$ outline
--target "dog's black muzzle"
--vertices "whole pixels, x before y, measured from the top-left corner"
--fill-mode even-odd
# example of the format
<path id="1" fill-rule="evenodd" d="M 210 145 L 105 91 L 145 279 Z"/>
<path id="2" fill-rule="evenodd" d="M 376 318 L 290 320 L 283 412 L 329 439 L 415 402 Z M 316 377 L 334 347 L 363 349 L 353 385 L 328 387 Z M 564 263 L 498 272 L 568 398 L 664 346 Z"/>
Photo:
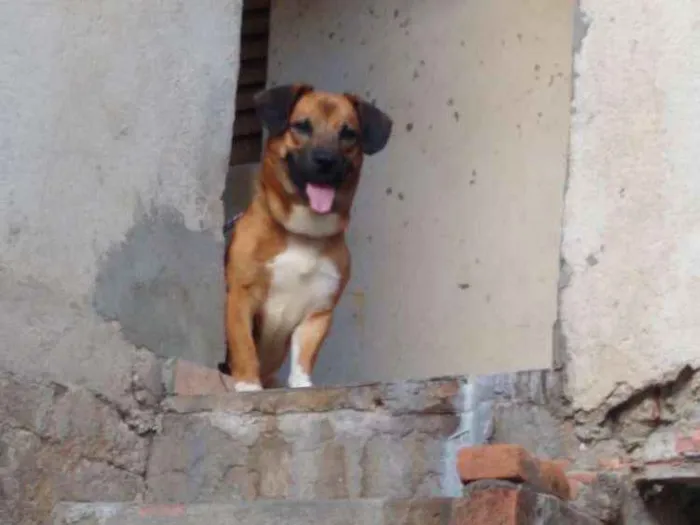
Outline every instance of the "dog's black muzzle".
<path id="1" fill-rule="evenodd" d="M 306 184 L 329 186 L 337 189 L 343 182 L 351 167 L 351 163 L 338 150 L 325 147 L 311 147 L 295 151 L 288 154 L 286 159 L 291 179 L 301 195 L 305 195 Z"/>

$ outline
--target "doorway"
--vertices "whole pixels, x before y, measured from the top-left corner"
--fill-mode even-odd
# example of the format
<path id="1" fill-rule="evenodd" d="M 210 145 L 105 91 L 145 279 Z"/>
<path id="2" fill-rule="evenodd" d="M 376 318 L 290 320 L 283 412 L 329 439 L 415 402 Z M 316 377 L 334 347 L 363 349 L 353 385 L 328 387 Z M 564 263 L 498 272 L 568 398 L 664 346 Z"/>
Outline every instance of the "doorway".
<path id="1" fill-rule="evenodd" d="M 561 214 L 568 149 L 572 44 L 573 4 L 556 0 L 534 0 L 526 2 L 462 0 L 359 0 L 351 3 L 338 0 L 274 0 L 269 3 L 269 31 L 265 82 L 269 85 L 305 81 L 324 89 L 356 92 L 389 113 L 394 120 L 394 133 L 386 150 L 366 162 L 348 236 L 353 258 L 352 279 L 337 311 L 332 333 L 321 353 L 315 375 L 316 384 L 340 384 L 549 368 L 552 363 L 552 331 L 556 318 Z M 240 135 L 234 141 L 235 148 L 245 141 Z M 248 125 L 242 115 L 240 129 Z"/>

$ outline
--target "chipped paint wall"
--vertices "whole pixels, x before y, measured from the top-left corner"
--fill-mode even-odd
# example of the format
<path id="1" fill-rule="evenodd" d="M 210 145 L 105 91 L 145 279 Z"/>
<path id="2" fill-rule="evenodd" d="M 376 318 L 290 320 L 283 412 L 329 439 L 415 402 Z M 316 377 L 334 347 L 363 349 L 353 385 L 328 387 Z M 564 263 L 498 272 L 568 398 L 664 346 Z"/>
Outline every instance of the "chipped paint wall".
<path id="1" fill-rule="evenodd" d="M 561 307 L 562 329 L 568 357 L 569 388 L 575 409 L 583 413 L 610 410 L 643 388 L 673 380 L 683 367 L 700 367 L 700 175 L 696 158 L 700 136 L 700 31 L 700 4 L 687 0 L 677 2 L 582 0 L 579 13 L 580 42 L 576 53 L 570 169 L 565 205 Z"/>
<path id="2" fill-rule="evenodd" d="M 572 3 L 555 0 L 509 1 L 420 0 L 273 1 L 269 79 L 275 83 L 306 80 L 328 89 L 354 90 L 386 109 L 395 119 L 395 133 L 386 151 L 367 161 L 348 238 L 353 252 L 353 277 L 336 316 L 333 332 L 318 362 L 317 380 L 327 382 L 382 380 L 550 367 L 552 359 L 552 326 L 555 321 L 563 187 L 565 177 L 569 119 L 572 24 Z"/>
<path id="3" fill-rule="evenodd" d="M 229 155 L 238 64 L 241 0 L 139 2 L 135 0 L 76 2 L 46 0 L 39 2 L 3 2 L 0 8 L 0 205 L 0 366 L 18 372 L 58 375 L 63 380 L 89 385 L 107 394 L 121 395 L 131 379 L 135 350 L 149 349 L 161 355 L 181 355 L 213 366 L 223 355 L 222 215 L 221 198 Z"/>

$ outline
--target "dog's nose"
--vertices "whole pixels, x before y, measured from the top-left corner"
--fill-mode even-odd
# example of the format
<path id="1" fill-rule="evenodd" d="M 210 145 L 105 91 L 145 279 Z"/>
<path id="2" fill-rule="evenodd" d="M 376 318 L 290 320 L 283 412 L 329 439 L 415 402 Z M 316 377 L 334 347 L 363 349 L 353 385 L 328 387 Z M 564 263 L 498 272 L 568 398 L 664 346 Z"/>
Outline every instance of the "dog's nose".
<path id="1" fill-rule="evenodd" d="M 334 167 L 337 161 L 337 156 L 336 152 L 326 148 L 315 148 L 312 153 L 312 159 L 314 163 L 320 170 L 325 171 L 329 170 Z"/>

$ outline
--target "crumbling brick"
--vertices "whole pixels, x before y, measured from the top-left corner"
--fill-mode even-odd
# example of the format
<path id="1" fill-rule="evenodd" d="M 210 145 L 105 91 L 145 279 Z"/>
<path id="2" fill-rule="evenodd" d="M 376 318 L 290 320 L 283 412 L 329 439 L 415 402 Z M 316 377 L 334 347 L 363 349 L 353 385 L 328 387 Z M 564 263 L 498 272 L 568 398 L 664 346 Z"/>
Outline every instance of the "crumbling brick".
<path id="1" fill-rule="evenodd" d="M 457 511 L 457 519 L 455 525 L 526 525 L 526 515 L 532 506 L 532 502 L 527 500 L 527 494 L 523 493 L 515 486 L 498 486 L 488 487 L 474 491 L 465 498 L 464 503 Z"/>
<path id="2" fill-rule="evenodd" d="M 605 523 L 617 523 L 623 506 L 624 494 L 624 485 L 622 477 L 614 473 L 583 471 L 575 471 L 567 473 L 574 507 L 583 511 Z"/>
<path id="3" fill-rule="evenodd" d="M 231 376 L 225 375 L 214 369 L 204 367 L 182 359 L 177 359 L 169 362 L 164 368 L 164 382 L 170 394 L 174 395 L 191 396 L 220 395 L 235 392 L 235 382 Z"/>
<path id="4" fill-rule="evenodd" d="M 463 448 L 458 455 L 458 471 L 461 479 L 465 483 L 488 479 L 505 480 L 531 484 L 536 490 L 550 493 L 564 499 L 570 499 L 569 483 L 563 470 L 557 462 L 540 460 L 532 456 L 521 446 L 503 444 Z"/>

